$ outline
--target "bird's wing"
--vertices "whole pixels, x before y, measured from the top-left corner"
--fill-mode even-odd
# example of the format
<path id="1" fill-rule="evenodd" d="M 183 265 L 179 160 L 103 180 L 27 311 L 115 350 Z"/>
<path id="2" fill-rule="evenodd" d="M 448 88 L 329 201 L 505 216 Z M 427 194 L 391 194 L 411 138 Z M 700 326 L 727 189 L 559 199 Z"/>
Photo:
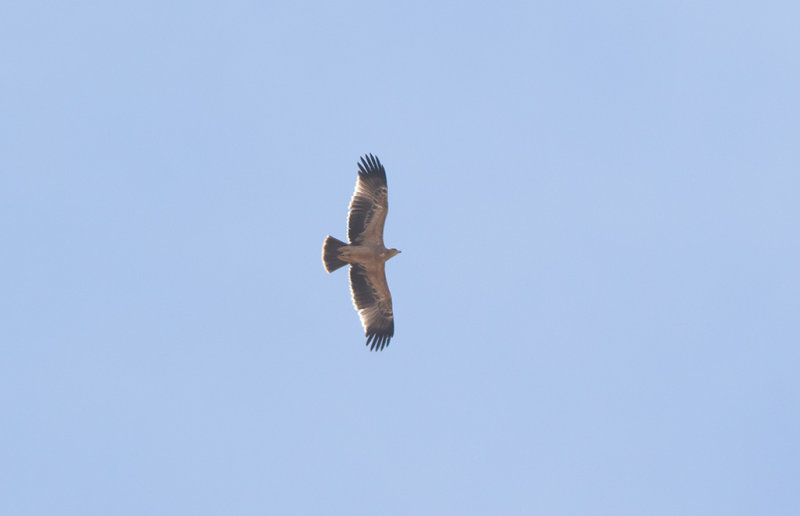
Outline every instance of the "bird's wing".
<path id="1" fill-rule="evenodd" d="M 372 350 L 381 350 L 388 344 L 394 332 L 394 324 L 391 295 L 386 281 L 384 264 L 382 263 L 374 268 L 356 264 L 351 264 L 350 271 L 350 280 L 353 302 L 359 314 L 367 339 L 366 345 Z"/>
<path id="2" fill-rule="evenodd" d="M 348 235 L 350 243 L 364 245 L 378 245 L 383 246 L 383 229 L 388 210 L 388 193 L 385 169 L 378 159 L 371 154 L 363 157 L 358 165 L 359 169 L 355 191 L 350 203 L 348 223 Z"/>

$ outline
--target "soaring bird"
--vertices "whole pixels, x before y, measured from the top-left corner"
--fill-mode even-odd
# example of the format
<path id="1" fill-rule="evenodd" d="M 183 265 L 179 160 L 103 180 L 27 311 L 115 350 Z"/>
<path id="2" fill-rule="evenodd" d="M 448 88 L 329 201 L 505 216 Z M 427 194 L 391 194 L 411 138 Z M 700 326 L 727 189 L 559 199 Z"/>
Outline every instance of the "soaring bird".
<path id="1" fill-rule="evenodd" d="M 371 154 L 362 157 L 358 166 L 358 176 L 354 193 L 349 206 L 348 231 L 349 245 L 329 235 L 325 240 L 321 259 L 328 274 L 345 265 L 350 265 L 350 285 L 353 302 L 365 330 L 366 344 L 372 350 L 381 350 L 388 344 L 394 333 L 394 321 L 391 296 L 385 274 L 385 262 L 399 253 L 397 249 L 384 247 L 383 232 L 388 209 L 388 193 L 385 168 L 376 157 Z"/>

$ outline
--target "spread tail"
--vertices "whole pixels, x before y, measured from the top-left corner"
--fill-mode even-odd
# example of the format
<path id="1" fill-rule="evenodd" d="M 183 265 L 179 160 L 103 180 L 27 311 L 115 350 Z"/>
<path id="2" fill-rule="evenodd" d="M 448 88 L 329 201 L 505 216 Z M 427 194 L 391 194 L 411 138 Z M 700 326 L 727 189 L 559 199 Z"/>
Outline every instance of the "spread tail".
<path id="1" fill-rule="evenodd" d="M 330 273 L 347 264 L 348 263 L 339 259 L 339 248 L 347 245 L 347 244 L 329 235 L 324 242 L 322 257 L 324 266 L 327 272 Z"/>

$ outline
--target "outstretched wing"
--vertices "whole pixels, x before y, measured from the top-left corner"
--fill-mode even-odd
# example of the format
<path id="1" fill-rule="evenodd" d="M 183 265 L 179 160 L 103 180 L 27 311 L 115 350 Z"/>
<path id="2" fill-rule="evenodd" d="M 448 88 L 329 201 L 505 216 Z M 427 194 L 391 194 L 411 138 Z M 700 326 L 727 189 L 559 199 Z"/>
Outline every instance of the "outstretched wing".
<path id="1" fill-rule="evenodd" d="M 350 203 L 348 225 L 348 236 L 351 244 L 378 245 L 383 246 L 383 229 L 388 210 L 388 193 L 385 169 L 378 159 L 371 154 L 361 158 L 355 191 Z"/>
<path id="2" fill-rule="evenodd" d="M 366 345 L 372 350 L 382 350 L 389 342 L 394 332 L 394 324 L 391 295 L 386 281 L 384 264 L 382 262 L 376 269 L 366 268 L 362 265 L 350 264 L 350 277 L 351 291 L 354 304 L 358 311 L 367 339 Z"/>

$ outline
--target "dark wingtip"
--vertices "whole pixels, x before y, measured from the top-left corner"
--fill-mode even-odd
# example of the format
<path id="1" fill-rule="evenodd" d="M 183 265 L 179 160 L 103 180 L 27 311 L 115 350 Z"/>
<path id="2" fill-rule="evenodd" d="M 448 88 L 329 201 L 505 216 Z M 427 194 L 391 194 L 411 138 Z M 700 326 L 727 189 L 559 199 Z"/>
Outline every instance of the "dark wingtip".
<path id="1" fill-rule="evenodd" d="M 377 157 L 370 153 L 361 157 L 361 160 L 358 164 L 359 174 L 363 176 L 377 175 L 385 179 L 385 169 Z"/>
<path id="2" fill-rule="evenodd" d="M 391 338 L 391 335 L 385 334 L 372 333 L 367 336 L 366 346 L 370 348 L 370 351 L 380 351 L 387 347 Z"/>

